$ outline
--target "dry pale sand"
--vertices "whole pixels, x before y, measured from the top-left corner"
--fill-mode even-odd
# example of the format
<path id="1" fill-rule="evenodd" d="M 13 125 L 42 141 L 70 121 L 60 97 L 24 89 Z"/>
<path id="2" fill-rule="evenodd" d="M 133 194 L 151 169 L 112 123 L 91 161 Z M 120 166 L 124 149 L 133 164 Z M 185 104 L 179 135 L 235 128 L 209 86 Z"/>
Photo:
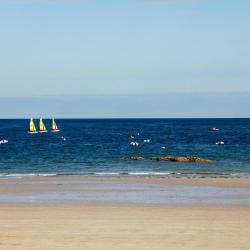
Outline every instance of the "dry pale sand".
<path id="1" fill-rule="evenodd" d="M 58 202 L 36 203 L 0 202 L 0 249 L 31 250 L 42 249 L 46 250 L 69 249 L 80 250 L 80 249 L 89 250 L 172 250 L 215 250 L 219 249 L 234 250 L 250 250 L 250 209 L 249 205 L 227 206 L 170 205 L 111 203 L 69 203 L 63 201 Z M 92 192 L 101 182 L 110 184 L 110 188 L 117 182 L 135 183 L 183 185 L 207 186 L 240 187 L 249 188 L 249 179 L 178 179 L 150 178 L 94 178 L 78 177 L 44 178 L 5 179 L 0 179 L 0 194 L 9 195 L 25 195 L 25 192 L 33 192 L 37 195 L 41 193 L 58 192 L 62 190 L 82 192 L 82 189 Z"/>
<path id="2" fill-rule="evenodd" d="M 0 206 L 0 249 L 20 249 L 24 250 L 49 249 L 72 249 L 97 250 L 102 249 L 113 250 L 136 250 L 140 249 L 154 250 L 179 249 L 194 250 L 209 249 L 213 250 L 220 249 L 243 249 L 247 250 L 250 249 L 250 209 L 246 207 L 229 208 L 213 207 L 165 207 L 161 206 L 155 207 L 121 205 L 119 206 L 104 206 L 56 205 L 11 205 L 5 204 Z"/>

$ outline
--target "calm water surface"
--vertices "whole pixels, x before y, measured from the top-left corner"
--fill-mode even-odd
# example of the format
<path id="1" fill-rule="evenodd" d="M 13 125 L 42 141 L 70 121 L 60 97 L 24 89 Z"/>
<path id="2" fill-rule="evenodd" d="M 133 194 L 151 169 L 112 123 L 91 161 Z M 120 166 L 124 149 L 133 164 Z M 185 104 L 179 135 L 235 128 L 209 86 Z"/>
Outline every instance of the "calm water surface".
<path id="1" fill-rule="evenodd" d="M 57 133 L 27 134 L 29 120 L 0 120 L 0 139 L 7 139 L 9 143 L 0 145 L 0 176 L 5 177 L 39 174 L 53 174 L 106 175 L 134 175 L 201 176 L 250 176 L 250 119 L 74 119 L 60 119 L 56 121 L 61 132 Z M 184 163 L 139 161 L 135 162 L 122 160 L 123 156 L 141 156 L 184 155 L 198 156 L 211 159 L 214 163 Z M 131 133 L 137 135 L 135 140 L 139 142 L 140 146 L 136 148 L 129 146 Z M 214 145 L 217 140 L 224 140 L 225 146 Z M 49 130 L 51 124 L 51 120 L 44 120 L 45 124 Z M 211 132 L 210 127 L 218 127 L 221 131 Z M 143 143 L 144 139 L 151 139 L 150 143 Z M 62 136 L 66 138 L 66 141 L 62 140 Z M 34 121 L 38 126 L 38 120 Z"/>

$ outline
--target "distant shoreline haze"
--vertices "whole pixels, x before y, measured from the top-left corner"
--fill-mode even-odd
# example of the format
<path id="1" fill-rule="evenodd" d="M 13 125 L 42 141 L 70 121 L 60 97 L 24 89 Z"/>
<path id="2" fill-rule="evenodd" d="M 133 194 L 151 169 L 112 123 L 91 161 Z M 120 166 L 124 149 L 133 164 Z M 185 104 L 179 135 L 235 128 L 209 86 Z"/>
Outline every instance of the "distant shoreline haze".
<path id="1" fill-rule="evenodd" d="M 250 118 L 250 93 L 167 93 L 169 94 L 125 95 L 80 95 L 58 96 L 17 97 L 0 97 L 0 104 L 2 108 L 0 110 L 0 118 L 19 118 L 40 117 L 73 118 Z"/>

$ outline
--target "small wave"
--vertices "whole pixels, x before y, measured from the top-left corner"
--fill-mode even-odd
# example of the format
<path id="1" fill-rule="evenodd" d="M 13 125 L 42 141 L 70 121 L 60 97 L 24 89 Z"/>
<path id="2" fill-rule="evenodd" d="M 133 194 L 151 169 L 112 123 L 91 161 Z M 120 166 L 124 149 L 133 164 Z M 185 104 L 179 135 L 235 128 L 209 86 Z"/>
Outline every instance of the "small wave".
<path id="1" fill-rule="evenodd" d="M 0 174 L 0 178 L 18 178 L 33 177 L 37 176 L 40 177 L 38 176 L 44 177 L 55 176 L 58 174 L 54 173 L 23 173 L 25 174 L 18 173 L 14 173 L 12 174 Z"/>
<path id="2" fill-rule="evenodd" d="M 154 176 L 152 175 L 156 176 L 160 176 L 158 175 L 163 176 L 172 174 L 169 172 L 129 172 L 128 175 L 143 176 Z"/>
<path id="3" fill-rule="evenodd" d="M 171 173 L 169 172 L 154 172 L 150 171 L 148 172 L 97 172 L 93 173 L 94 175 L 99 176 L 122 176 L 126 175 L 137 176 L 162 176 L 171 175 Z"/>
<path id="4" fill-rule="evenodd" d="M 50 176 L 56 176 L 58 174 L 54 173 L 45 173 L 43 174 L 38 174 L 38 176 L 45 176 L 43 177 Z"/>
<path id="5" fill-rule="evenodd" d="M 103 176 L 118 176 L 122 174 L 118 172 L 97 172 L 95 173 L 94 174 L 94 175 Z"/>
<path id="6" fill-rule="evenodd" d="M 13 174 L 7 173 L 2 173 L 0 174 L 0 178 L 17 178 L 38 177 L 42 177 L 63 176 L 71 176 L 69 175 L 76 176 L 104 176 L 102 177 L 109 176 L 142 176 L 159 176 L 178 177 L 201 178 L 222 177 L 243 178 L 248 178 L 250 177 L 250 173 L 232 173 L 228 174 L 224 173 L 194 173 L 168 172 L 164 172 L 144 171 L 137 171 L 133 172 L 102 172 L 74 173 L 59 173 L 11 173 Z"/>

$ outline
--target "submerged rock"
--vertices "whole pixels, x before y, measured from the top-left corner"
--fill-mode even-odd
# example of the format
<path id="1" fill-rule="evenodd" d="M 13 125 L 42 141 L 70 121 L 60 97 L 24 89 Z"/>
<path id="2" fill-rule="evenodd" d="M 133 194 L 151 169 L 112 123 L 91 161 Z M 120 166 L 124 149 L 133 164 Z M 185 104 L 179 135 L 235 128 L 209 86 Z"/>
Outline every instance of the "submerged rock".
<path id="1" fill-rule="evenodd" d="M 161 157 L 152 157 L 148 159 L 152 160 L 163 161 L 167 161 L 184 162 L 211 162 L 211 160 L 203 158 L 190 156 L 161 156 L 163 157 L 159 156 Z"/>
<path id="2" fill-rule="evenodd" d="M 138 156 L 133 156 L 131 157 L 125 157 L 122 159 L 127 160 L 131 160 L 136 161 L 145 160 L 145 158 Z"/>
<path id="3" fill-rule="evenodd" d="M 208 163 L 212 162 L 211 160 L 204 158 L 189 156 L 161 156 L 146 158 L 137 156 L 134 156 L 130 157 L 126 157 L 122 159 L 129 160 L 135 160 L 133 161 L 146 160 L 162 161 L 166 161 L 183 162 L 208 162 Z"/>

